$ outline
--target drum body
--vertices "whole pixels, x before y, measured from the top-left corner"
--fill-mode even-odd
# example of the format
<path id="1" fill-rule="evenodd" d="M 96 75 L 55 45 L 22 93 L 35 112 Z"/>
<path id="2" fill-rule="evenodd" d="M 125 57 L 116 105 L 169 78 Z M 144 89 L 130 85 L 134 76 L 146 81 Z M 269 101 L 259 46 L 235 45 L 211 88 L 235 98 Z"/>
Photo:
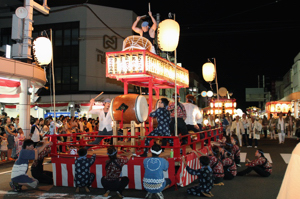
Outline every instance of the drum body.
<path id="1" fill-rule="evenodd" d="M 116 121 L 120 122 L 122 119 L 122 109 L 123 111 L 123 123 L 131 124 L 129 122 L 134 121 L 138 124 L 143 122 L 147 120 L 148 116 L 148 106 L 146 98 L 144 96 L 136 94 L 127 94 L 125 95 L 121 95 L 114 98 L 111 103 L 110 109 L 110 113 L 113 120 Z"/>
<path id="2" fill-rule="evenodd" d="M 157 96 L 152 96 L 152 110 L 156 110 L 158 105 L 158 100 L 160 100 L 155 97 Z M 148 106 L 149 108 L 149 96 L 147 95 L 145 95 L 145 97 L 147 101 Z M 157 119 L 155 118 L 153 118 L 153 125 L 157 125 Z M 146 121 L 146 123 L 149 123 L 149 117 Z"/>
<path id="3" fill-rule="evenodd" d="M 141 36 L 133 35 L 134 36 L 130 36 L 124 39 L 123 44 L 123 51 L 143 50 L 147 50 L 151 52 L 152 48 L 152 43 L 146 38 Z"/>

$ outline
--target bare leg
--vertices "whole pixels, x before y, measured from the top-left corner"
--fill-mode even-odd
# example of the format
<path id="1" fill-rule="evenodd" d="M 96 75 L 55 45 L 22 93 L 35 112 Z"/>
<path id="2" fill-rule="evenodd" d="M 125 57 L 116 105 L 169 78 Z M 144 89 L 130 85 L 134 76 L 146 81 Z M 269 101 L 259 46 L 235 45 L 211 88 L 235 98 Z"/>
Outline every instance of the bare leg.
<path id="1" fill-rule="evenodd" d="M 13 149 L 8 149 L 7 154 L 7 159 L 11 158 L 12 150 Z"/>

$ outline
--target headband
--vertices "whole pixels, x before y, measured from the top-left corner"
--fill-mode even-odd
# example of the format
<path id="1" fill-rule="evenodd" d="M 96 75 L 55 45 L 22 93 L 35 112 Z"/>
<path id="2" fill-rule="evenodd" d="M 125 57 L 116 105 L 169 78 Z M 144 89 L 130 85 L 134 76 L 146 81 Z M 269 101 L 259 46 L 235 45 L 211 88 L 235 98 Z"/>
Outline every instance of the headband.
<path id="1" fill-rule="evenodd" d="M 111 154 L 107 153 L 108 156 L 112 156 L 116 154 L 117 152 L 117 150 L 116 150 Z"/>
<path id="2" fill-rule="evenodd" d="M 195 101 L 191 99 L 187 99 L 189 100 L 188 101 L 193 102 Z"/>
<path id="3" fill-rule="evenodd" d="M 155 150 L 150 149 L 151 153 L 153 153 L 157 155 L 161 154 L 162 150 L 162 149 L 158 151 L 153 151 Z"/>

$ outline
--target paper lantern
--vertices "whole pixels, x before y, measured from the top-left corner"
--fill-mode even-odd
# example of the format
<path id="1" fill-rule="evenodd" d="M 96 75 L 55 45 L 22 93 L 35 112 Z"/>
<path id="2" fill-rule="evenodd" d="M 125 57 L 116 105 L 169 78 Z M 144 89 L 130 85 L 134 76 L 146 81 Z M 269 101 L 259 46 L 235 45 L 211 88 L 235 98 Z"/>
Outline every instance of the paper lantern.
<path id="1" fill-rule="evenodd" d="M 52 58 L 52 46 L 51 42 L 48 38 L 44 37 L 39 37 L 33 41 L 33 52 L 35 60 L 40 66 L 44 65 L 48 65 L 51 62 Z"/>
<path id="2" fill-rule="evenodd" d="M 213 92 L 212 91 L 208 91 L 207 94 L 208 97 L 212 97 L 213 96 Z"/>
<path id="3" fill-rule="evenodd" d="M 174 20 L 170 19 L 167 19 L 159 23 L 158 30 L 157 39 L 159 48 L 163 51 L 167 51 L 170 52 L 175 51 L 178 45 L 179 38 L 180 28 L 179 24 Z"/>
<path id="4" fill-rule="evenodd" d="M 216 72 L 215 65 L 213 63 L 209 62 L 208 62 L 204 64 L 202 68 L 202 73 L 203 77 L 206 82 L 212 82 L 215 78 Z"/>

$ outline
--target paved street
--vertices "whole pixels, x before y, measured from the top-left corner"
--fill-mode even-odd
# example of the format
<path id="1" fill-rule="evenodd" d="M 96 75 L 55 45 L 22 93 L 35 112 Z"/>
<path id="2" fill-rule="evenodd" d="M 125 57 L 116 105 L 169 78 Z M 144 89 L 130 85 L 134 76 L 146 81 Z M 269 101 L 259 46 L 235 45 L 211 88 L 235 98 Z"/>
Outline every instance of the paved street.
<path id="1" fill-rule="evenodd" d="M 259 148 L 264 150 L 268 159 L 273 162 L 273 172 L 271 176 L 267 178 L 263 178 L 254 173 L 243 177 L 236 177 L 231 181 L 225 181 L 225 186 L 219 187 L 214 187 L 212 191 L 214 198 L 231 199 L 239 198 L 248 199 L 275 199 L 278 193 L 292 150 L 298 142 L 294 139 L 287 139 L 284 145 L 279 145 L 277 140 L 271 140 L 262 138 L 259 142 Z M 102 199 L 103 189 L 91 189 L 91 193 L 87 194 L 83 193 L 75 194 L 75 189 L 68 187 L 57 187 L 41 184 L 37 190 L 23 188 L 25 189 L 20 193 L 12 192 L 10 186 L 9 188 L 10 174 L 12 163 L 8 164 L 0 165 L 0 198 L 5 198 L 9 199 L 16 198 L 37 198 L 41 199 L 52 198 L 85 198 Z M 186 194 L 187 188 L 197 184 L 194 182 L 193 184 L 187 187 L 179 188 L 176 192 L 174 187 L 170 188 L 164 192 L 165 199 L 170 198 L 174 199 L 179 198 L 197 198 Z M 242 152 L 241 156 L 242 160 L 242 168 L 237 169 L 240 170 L 244 168 L 244 160 L 248 157 L 251 161 L 254 157 L 255 149 L 251 148 L 242 147 Z M 124 192 L 125 198 L 143 198 L 146 193 L 145 191 L 125 190 Z M 52 170 L 52 165 L 48 164 L 44 166 L 46 170 Z M 109 198 L 117 198 L 114 191 Z"/>

